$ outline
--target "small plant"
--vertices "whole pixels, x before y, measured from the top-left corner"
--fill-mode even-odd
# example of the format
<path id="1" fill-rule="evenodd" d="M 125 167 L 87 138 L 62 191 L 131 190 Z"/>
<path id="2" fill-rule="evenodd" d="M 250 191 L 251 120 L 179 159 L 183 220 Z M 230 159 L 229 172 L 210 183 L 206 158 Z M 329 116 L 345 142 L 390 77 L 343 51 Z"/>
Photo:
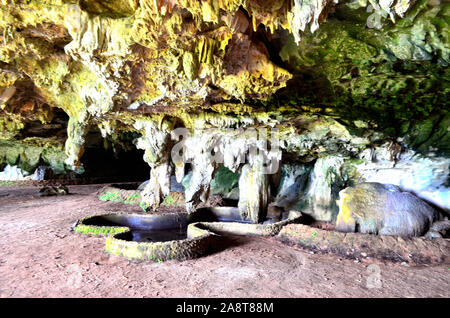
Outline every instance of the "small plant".
<path id="1" fill-rule="evenodd" d="M 105 194 L 101 195 L 99 199 L 102 201 L 105 201 L 120 202 L 120 200 L 121 202 L 119 193 L 111 191 Z"/>
<path id="2" fill-rule="evenodd" d="M 133 194 L 127 197 L 127 198 L 124 202 L 125 204 L 129 204 L 133 205 L 138 203 L 138 200 L 139 196 L 136 192 L 135 194 Z"/>
<path id="3" fill-rule="evenodd" d="M 147 204 L 141 201 L 139 204 L 139 205 L 144 212 L 147 212 L 147 210 L 149 207 Z"/>
<path id="4" fill-rule="evenodd" d="M 156 258 L 158 257 L 154 254 L 152 254 L 149 258 L 154 261 L 158 263 L 162 263 L 163 261 L 163 259 L 161 258 Z"/>
<path id="5" fill-rule="evenodd" d="M 28 185 L 27 181 L 23 180 L 14 181 L 10 180 L 3 180 L 1 181 L 0 182 L 0 186 L 24 186 Z"/>
<path id="6" fill-rule="evenodd" d="M 168 197 L 167 195 L 162 203 L 162 205 L 166 206 L 168 207 L 173 205 L 175 201 L 173 197 L 170 195 L 168 195 Z"/>

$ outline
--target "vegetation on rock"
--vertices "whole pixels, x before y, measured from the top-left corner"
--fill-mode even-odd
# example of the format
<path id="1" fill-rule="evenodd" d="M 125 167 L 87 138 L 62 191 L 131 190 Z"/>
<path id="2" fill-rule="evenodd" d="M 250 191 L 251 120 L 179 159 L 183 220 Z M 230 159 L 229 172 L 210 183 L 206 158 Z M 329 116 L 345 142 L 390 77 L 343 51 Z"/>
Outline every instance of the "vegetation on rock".
<path id="1" fill-rule="evenodd" d="M 364 153 L 389 142 L 393 163 L 404 148 L 444 161 L 450 156 L 449 74 L 449 4 L 438 0 L 372 1 L 292 1 L 220 0 L 197 1 L 103 0 L 0 0 L 0 168 L 13 163 L 30 172 L 41 164 L 49 165 L 57 175 L 72 170 L 81 173 L 84 153 L 90 129 L 97 128 L 115 151 L 131 141 L 144 152 L 144 160 L 151 168 L 150 182 L 141 194 L 144 207 L 158 207 L 170 194 L 170 177 L 174 172 L 179 182 L 184 178 L 185 163 L 172 164 L 170 150 L 180 140 L 172 133 L 175 128 L 186 128 L 191 134 L 184 140 L 188 146 L 186 157 L 192 171 L 185 197 L 188 212 L 207 200 L 214 177 L 224 167 L 230 170 L 229 186 L 234 189 L 239 174 L 239 198 L 250 196 L 252 202 L 241 202 L 242 213 L 256 220 L 271 198 L 267 189 L 272 181 L 261 178 L 255 158 L 249 151 L 256 143 L 261 156 L 300 165 L 315 165 L 311 173 L 322 178 L 314 187 L 327 190 L 321 194 L 304 196 L 301 200 L 285 202 L 286 207 L 296 202 L 301 208 L 314 207 L 324 219 L 336 216 L 335 193 L 356 181 L 347 175 L 357 173 L 351 160 L 363 160 Z M 277 132 L 270 131 L 268 137 L 279 135 L 279 152 L 266 150 L 253 139 L 238 130 L 245 129 L 277 128 Z M 212 162 L 207 155 L 215 147 L 223 152 L 223 162 Z M 247 193 L 243 186 L 257 182 L 259 190 L 255 194 Z M 243 156 L 248 161 L 244 164 L 237 159 Z"/>

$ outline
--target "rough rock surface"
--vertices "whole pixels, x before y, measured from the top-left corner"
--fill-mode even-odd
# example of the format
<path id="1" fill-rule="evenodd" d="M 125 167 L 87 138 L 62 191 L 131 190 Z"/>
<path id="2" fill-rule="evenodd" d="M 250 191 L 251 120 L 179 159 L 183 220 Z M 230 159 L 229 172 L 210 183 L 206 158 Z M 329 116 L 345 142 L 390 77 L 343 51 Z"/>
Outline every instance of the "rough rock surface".
<path id="1" fill-rule="evenodd" d="M 225 199 L 239 200 L 239 174 L 231 172 L 230 170 L 223 166 L 216 172 L 214 179 L 211 182 L 211 195 L 219 195 Z"/>
<path id="2" fill-rule="evenodd" d="M 241 176 L 239 180 L 239 187 L 240 191 L 239 200 L 239 211 L 243 220 L 250 220 L 254 223 L 260 222 L 266 219 L 268 202 L 269 200 L 269 190 L 268 175 L 263 173 L 263 160 L 259 157 L 251 164 L 247 164 L 243 166 Z"/>
<path id="3" fill-rule="evenodd" d="M 398 236 L 385 236 L 367 235 L 359 233 L 343 233 L 323 230 L 301 224 L 289 224 L 282 229 L 276 239 L 286 244 L 300 247 L 313 252 L 338 254 L 340 257 L 359 260 L 366 258 L 373 258 L 388 261 L 414 265 L 448 264 L 450 258 L 449 249 L 450 240 L 446 239 L 431 240 L 423 237 L 414 237 L 406 238 Z"/>
<path id="4" fill-rule="evenodd" d="M 283 176 L 275 200 L 275 204 L 287 210 L 292 209 L 300 210 L 316 219 L 327 221 L 335 220 L 339 211 L 336 201 L 339 197 L 339 191 L 362 182 L 376 182 L 386 184 L 393 184 L 413 194 L 440 209 L 445 213 L 450 211 L 450 190 L 449 186 L 450 168 L 450 159 L 430 154 L 426 156 L 414 152 L 410 150 L 398 149 L 391 141 L 377 147 L 369 147 L 356 158 L 341 155 L 324 157 L 312 163 L 302 164 L 283 164 Z"/>
<path id="5" fill-rule="evenodd" d="M 191 169 L 191 177 L 185 194 L 187 210 L 191 211 L 207 200 L 216 173 L 222 166 L 240 175 L 244 185 L 242 169 L 251 166 L 255 148 L 276 167 L 289 163 L 301 170 L 292 172 L 280 189 L 275 170 L 267 181 L 270 194 L 260 183 L 258 196 L 262 210 L 273 198 L 285 210 L 296 208 L 321 220 L 334 220 L 337 214 L 336 198 L 339 191 L 362 181 L 387 182 L 382 172 L 386 162 L 372 160 L 378 149 L 390 153 L 386 163 L 397 173 L 398 185 L 444 209 L 448 209 L 448 162 L 450 154 L 449 112 L 447 107 L 449 70 L 448 3 L 436 0 L 374 1 L 267 1 L 245 0 L 172 1 L 129 0 L 125 1 L 57 0 L 0 0 L 0 169 L 11 164 L 32 174 L 39 165 L 49 166 L 54 174 L 83 173 L 86 147 L 93 129 L 100 131 L 102 138 L 118 153 L 131 145 L 144 151 L 143 159 L 153 169 L 142 197 L 146 204 L 156 208 L 167 194 L 172 174 L 180 181 Z M 186 146 L 181 162 L 174 160 L 173 146 L 181 141 L 173 130 L 184 128 L 190 132 L 183 141 Z M 253 133 L 266 129 L 271 146 Z M 248 213 L 255 215 L 259 205 L 252 204 Z"/>
<path id="6" fill-rule="evenodd" d="M 448 220 L 442 220 L 444 221 L 440 221 L 434 222 L 430 228 L 430 230 L 426 233 L 425 237 L 430 238 L 447 238 L 449 237 L 450 225 L 450 221 Z"/>
<path id="7" fill-rule="evenodd" d="M 410 150 L 405 150 L 400 153 L 395 154 L 395 149 L 391 144 L 387 144 L 373 149 L 368 149 L 361 154 L 362 161 L 356 162 L 348 168 L 358 178 L 362 181 L 371 182 L 389 183 L 399 186 L 403 190 L 411 192 L 422 199 L 430 203 L 447 212 L 450 212 L 450 190 L 449 186 L 450 176 L 450 159 L 445 157 L 433 155 L 424 156 L 416 153 Z"/>
<path id="8" fill-rule="evenodd" d="M 385 235 L 414 236 L 421 236 L 429 229 L 431 225 L 439 216 L 437 211 L 426 203 L 409 192 L 403 192 L 396 186 L 391 184 L 369 183 L 361 183 L 353 187 L 346 188 L 339 193 L 339 212 L 336 222 L 336 229 L 345 232 L 353 232 L 357 231 L 363 233 Z"/>

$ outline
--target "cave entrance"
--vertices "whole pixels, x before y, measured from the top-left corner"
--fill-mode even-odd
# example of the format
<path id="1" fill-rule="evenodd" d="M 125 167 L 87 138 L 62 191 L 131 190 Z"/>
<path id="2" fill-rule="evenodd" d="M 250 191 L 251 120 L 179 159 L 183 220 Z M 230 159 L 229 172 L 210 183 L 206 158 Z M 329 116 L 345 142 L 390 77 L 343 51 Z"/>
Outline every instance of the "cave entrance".
<path id="1" fill-rule="evenodd" d="M 81 161 L 85 172 L 79 177 L 87 179 L 89 183 L 131 182 L 142 182 L 149 179 L 150 171 L 150 167 L 143 159 L 144 151 L 136 148 L 133 141 L 140 136 L 138 134 L 131 132 L 121 134 L 118 140 L 113 140 L 109 137 L 103 138 L 98 128 L 92 127 L 85 137 L 85 148 Z"/>

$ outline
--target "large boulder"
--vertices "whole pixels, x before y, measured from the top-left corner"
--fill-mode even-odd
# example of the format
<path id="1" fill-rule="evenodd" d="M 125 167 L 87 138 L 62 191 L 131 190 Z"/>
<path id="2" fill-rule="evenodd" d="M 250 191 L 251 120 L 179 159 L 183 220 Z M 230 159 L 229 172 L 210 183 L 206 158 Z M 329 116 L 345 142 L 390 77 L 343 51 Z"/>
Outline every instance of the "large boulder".
<path id="1" fill-rule="evenodd" d="M 395 146 L 390 143 L 386 143 L 378 147 L 365 149 L 360 155 L 361 161 L 347 164 L 348 170 L 352 170 L 354 175 L 353 180 L 359 179 L 359 182 L 366 182 L 389 183 L 397 186 L 406 191 L 410 192 L 432 204 L 445 212 L 450 213 L 450 169 L 450 158 L 446 157 L 438 156 L 432 154 L 424 155 L 410 149 L 404 149 L 393 158 Z"/>
<path id="2" fill-rule="evenodd" d="M 355 186 L 347 188 L 339 192 L 339 212 L 336 222 L 336 230 L 346 232 L 356 232 L 385 235 L 414 236 L 421 236 L 428 230 L 433 221 L 438 218 L 438 211 L 419 198 L 408 192 L 404 192 L 397 186 L 391 184 L 371 183 L 361 183 Z"/>

